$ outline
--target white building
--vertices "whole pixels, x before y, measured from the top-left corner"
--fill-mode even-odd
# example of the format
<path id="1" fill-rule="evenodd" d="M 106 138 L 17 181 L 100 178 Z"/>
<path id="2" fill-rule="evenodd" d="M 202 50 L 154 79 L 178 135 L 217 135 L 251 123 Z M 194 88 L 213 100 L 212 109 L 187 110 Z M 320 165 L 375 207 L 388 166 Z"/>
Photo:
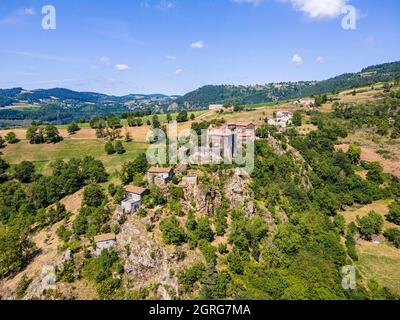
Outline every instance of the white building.
<path id="1" fill-rule="evenodd" d="M 227 159 L 231 160 L 234 154 L 235 150 L 235 136 L 234 132 L 227 127 L 222 127 L 220 128 L 208 129 L 207 140 L 207 146 L 210 148 L 215 148 L 220 151 L 220 155 Z"/>
<path id="2" fill-rule="evenodd" d="M 103 250 L 111 248 L 116 245 L 116 235 L 113 233 L 107 233 L 109 234 L 104 234 L 93 237 L 96 244 L 96 249 L 95 254 L 96 256 L 100 255 Z"/>
<path id="3" fill-rule="evenodd" d="M 132 214 L 136 212 L 139 208 L 140 207 L 142 198 L 144 195 L 149 193 L 149 190 L 144 188 L 132 186 L 127 186 L 125 189 L 126 194 L 126 198 L 121 202 L 121 205 L 122 213 L 127 214 Z"/>
<path id="4" fill-rule="evenodd" d="M 224 105 L 220 104 L 210 104 L 209 106 L 209 110 L 213 110 L 217 111 L 224 110 Z"/>
<path id="5" fill-rule="evenodd" d="M 279 111 L 278 113 L 277 111 L 275 118 L 273 119 L 268 119 L 268 125 L 280 127 L 278 128 L 285 128 L 292 123 L 293 114 L 291 112 L 283 111 Z"/>
<path id="6" fill-rule="evenodd" d="M 314 98 L 302 98 L 304 99 L 300 99 L 294 102 L 295 105 L 300 105 L 306 107 L 311 107 L 315 105 L 316 101 L 316 99 Z"/>
<path id="7" fill-rule="evenodd" d="M 166 168 L 160 167 L 152 167 L 148 170 L 147 175 L 147 179 L 150 184 L 154 183 L 160 185 L 164 185 L 169 181 L 171 180 L 174 174 L 173 168 L 171 167 Z"/>

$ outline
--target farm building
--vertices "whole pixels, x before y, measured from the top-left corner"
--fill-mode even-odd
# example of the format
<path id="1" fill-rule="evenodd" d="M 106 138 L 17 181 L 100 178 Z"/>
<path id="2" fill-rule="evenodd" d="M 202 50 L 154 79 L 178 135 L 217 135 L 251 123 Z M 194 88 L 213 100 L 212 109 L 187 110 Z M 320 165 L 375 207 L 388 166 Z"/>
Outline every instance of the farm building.
<path id="1" fill-rule="evenodd" d="M 100 255 L 103 250 L 108 249 L 114 246 L 116 242 L 116 235 L 113 233 L 107 233 L 109 234 L 105 234 L 99 235 L 94 237 L 94 241 L 96 244 L 96 249 L 95 254 L 96 256 Z"/>
<path id="2" fill-rule="evenodd" d="M 149 191 L 149 190 L 144 188 L 132 186 L 127 186 L 125 189 L 126 197 L 121 203 L 121 205 L 122 213 L 127 214 L 132 214 L 136 212 L 139 208 L 141 204 L 142 197 L 150 192 Z"/>
<path id="3" fill-rule="evenodd" d="M 173 168 L 169 167 L 165 168 L 161 167 L 152 167 L 148 170 L 147 175 L 147 179 L 149 183 L 154 183 L 160 185 L 164 185 L 169 181 L 171 180 L 174 174 Z"/>
<path id="4" fill-rule="evenodd" d="M 224 106 L 221 104 L 210 104 L 209 106 L 209 110 L 216 110 L 214 111 L 224 110 Z"/>

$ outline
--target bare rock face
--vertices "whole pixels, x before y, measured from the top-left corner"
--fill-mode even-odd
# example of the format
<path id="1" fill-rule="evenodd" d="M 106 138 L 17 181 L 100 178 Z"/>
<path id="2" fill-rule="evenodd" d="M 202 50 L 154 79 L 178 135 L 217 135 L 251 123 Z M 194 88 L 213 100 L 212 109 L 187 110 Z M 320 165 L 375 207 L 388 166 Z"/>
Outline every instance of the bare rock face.
<path id="1" fill-rule="evenodd" d="M 237 209 L 243 207 L 247 216 L 251 216 L 255 213 L 255 209 L 254 204 L 252 200 L 253 196 L 252 197 L 252 192 L 248 186 L 246 180 L 236 175 L 232 175 L 228 180 L 225 185 L 224 191 L 227 199 L 230 201 L 230 204 L 233 209 Z"/>
<path id="2" fill-rule="evenodd" d="M 44 299 L 43 292 L 47 290 L 56 290 L 56 271 L 55 273 L 56 267 L 53 265 L 47 265 L 43 267 L 42 272 L 38 276 L 33 279 L 26 292 L 24 299 L 29 300 L 33 298 Z"/>
<path id="3" fill-rule="evenodd" d="M 135 284 L 139 284 L 146 287 L 150 282 L 158 283 L 173 288 L 177 291 L 178 287 L 177 280 L 170 277 L 170 271 L 171 265 L 169 256 L 165 249 L 155 241 L 150 233 L 137 227 L 130 217 L 126 223 L 121 228 L 121 230 L 117 237 L 116 249 L 121 257 L 125 260 L 125 271 L 129 279 Z M 166 291 L 162 294 L 162 299 L 168 299 L 168 295 Z"/>

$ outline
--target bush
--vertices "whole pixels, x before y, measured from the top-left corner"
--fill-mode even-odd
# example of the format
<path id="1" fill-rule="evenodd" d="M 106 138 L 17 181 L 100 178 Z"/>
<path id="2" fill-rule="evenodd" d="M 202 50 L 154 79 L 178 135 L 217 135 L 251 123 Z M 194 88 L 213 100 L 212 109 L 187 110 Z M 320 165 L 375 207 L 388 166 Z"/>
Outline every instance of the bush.
<path id="1" fill-rule="evenodd" d="M 21 279 L 18 283 L 15 294 L 17 299 L 21 299 L 26 295 L 26 291 L 31 283 L 32 281 L 32 279 L 30 279 L 24 274 Z"/>
<path id="2" fill-rule="evenodd" d="M 96 184 L 91 184 L 84 189 L 83 198 L 83 205 L 85 205 L 91 207 L 100 207 L 105 198 L 105 195 L 103 191 L 102 187 Z"/>
<path id="3" fill-rule="evenodd" d="M 368 240 L 371 240 L 373 235 L 375 235 L 379 234 L 382 230 L 384 220 L 381 215 L 373 211 L 371 211 L 368 215 L 361 218 L 357 216 L 358 229 L 361 236 Z"/>
<path id="4" fill-rule="evenodd" d="M 178 245 L 184 243 L 186 240 L 186 235 L 178 220 L 175 216 L 166 219 L 160 222 L 160 229 L 163 235 L 163 239 L 166 245 L 167 244 L 174 244 Z"/>
<path id="5" fill-rule="evenodd" d="M 71 122 L 67 128 L 67 130 L 70 135 L 74 134 L 80 130 L 80 128 L 78 124 L 74 121 L 72 122 Z"/>
<path id="6" fill-rule="evenodd" d="M 180 288 L 183 292 L 188 292 L 192 290 L 195 283 L 201 279 L 205 273 L 206 269 L 206 268 L 203 263 L 197 262 L 190 266 L 185 269 L 179 271 L 177 275 Z"/>
<path id="7" fill-rule="evenodd" d="M 389 206 L 389 214 L 387 215 L 386 216 L 387 221 L 391 222 L 397 225 L 400 225 L 400 203 L 398 202 L 394 203 Z"/>
<path id="8" fill-rule="evenodd" d="M 108 141 L 105 145 L 105 151 L 107 155 L 111 155 L 116 153 L 114 152 L 116 152 L 112 143 L 113 142 Z"/>
<path id="9" fill-rule="evenodd" d="M 119 154 L 124 154 L 126 151 L 121 141 L 119 139 L 117 142 L 116 140 L 115 146 L 114 148 L 116 153 Z"/>
<path id="10" fill-rule="evenodd" d="M 14 177 L 18 180 L 23 183 L 28 183 L 32 181 L 33 181 L 35 174 L 35 167 L 32 162 L 24 161 L 19 164 L 15 166 L 15 170 Z"/>
<path id="11" fill-rule="evenodd" d="M 374 162 L 370 164 L 368 173 L 367 174 L 367 178 L 368 180 L 378 184 L 382 184 L 384 181 L 382 174 L 383 173 L 383 169 L 380 163 L 378 162 Z"/>
<path id="12" fill-rule="evenodd" d="M 10 144 L 15 144 L 19 142 L 19 139 L 17 139 L 16 134 L 13 132 L 8 132 L 5 137 L 5 140 Z"/>
<path id="13" fill-rule="evenodd" d="M 399 229 L 391 228 L 392 229 L 388 229 L 384 232 L 384 236 L 398 248 L 400 248 L 400 231 Z"/>

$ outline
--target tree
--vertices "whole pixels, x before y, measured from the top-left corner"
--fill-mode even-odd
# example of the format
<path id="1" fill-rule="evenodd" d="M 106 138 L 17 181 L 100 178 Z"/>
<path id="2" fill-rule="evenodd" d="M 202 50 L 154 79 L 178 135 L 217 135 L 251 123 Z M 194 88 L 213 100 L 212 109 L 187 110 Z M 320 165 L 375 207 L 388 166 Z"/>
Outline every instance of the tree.
<path id="1" fill-rule="evenodd" d="M 357 220 L 359 232 L 361 236 L 368 240 L 371 240 L 373 235 L 379 234 L 382 230 L 383 225 L 384 221 L 381 215 L 373 211 L 372 210 L 368 215 L 361 218 L 357 216 Z"/>
<path id="2" fill-rule="evenodd" d="M 152 124 L 153 122 L 153 128 L 155 129 L 159 129 L 161 126 L 161 124 L 159 120 L 158 121 L 158 117 L 157 115 L 153 115 Z"/>
<path id="3" fill-rule="evenodd" d="M 348 157 L 352 163 L 352 164 L 357 165 L 360 163 L 361 155 L 362 152 L 361 147 L 358 146 L 354 144 L 351 144 L 349 147 L 347 154 Z"/>
<path id="4" fill-rule="evenodd" d="M 190 120 L 193 121 L 195 120 L 195 115 L 193 112 L 190 116 Z"/>
<path id="5" fill-rule="evenodd" d="M 132 142 L 132 139 L 130 134 L 129 131 L 126 131 L 125 136 L 125 142 L 128 142 L 126 143 Z"/>
<path id="6" fill-rule="evenodd" d="M 32 243 L 27 240 L 25 235 L 21 233 L 18 229 L 9 227 L 0 227 L 0 279 L 6 276 L 16 272 L 20 270 L 25 264 L 26 260 L 26 256 L 28 256 L 32 248 Z"/>
<path id="7" fill-rule="evenodd" d="M 115 152 L 118 154 L 124 154 L 126 151 L 121 141 L 119 140 L 117 141 L 116 141 L 115 145 L 114 149 L 115 147 Z"/>
<path id="8" fill-rule="evenodd" d="M 116 152 L 113 145 L 111 141 L 107 141 L 109 142 L 106 142 L 105 147 L 105 151 L 107 155 L 111 155 L 115 153 Z"/>
<path id="9" fill-rule="evenodd" d="M 26 139 L 32 144 L 40 144 L 44 143 L 44 141 L 43 130 L 37 126 L 33 125 L 29 127 L 28 126 L 26 133 Z"/>
<path id="10" fill-rule="evenodd" d="M 293 125 L 299 127 L 302 125 L 302 115 L 300 111 L 295 111 L 297 112 L 294 112 L 292 120 Z"/>
<path id="11" fill-rule="evenodd" d="M 5 139 L 9 144 L 15 144 L 19 142 L 19 140 L 14 132 L 11 131 L 6 134 Z"/>
<path id="12" fill-rule="evenodd" d="M 198 220 L 196 229 L 195 230 L 195 234 L 197 238 L 197 239 L 202 240 L 202 239 L 206 240 L 210 242 L 213 241 L 214 237 L 214 233 L 211 227 L 211 224 L 208 218 L 207 217 L 203 217 Z"/>
<path id="13" fill-rule="evenodd" d="M 171 216 L 170 218 L 167 218 L 160 222 L 160 229 L 162 233 L 164 242 L 168 245 L 173 244 L 179 245 L 185 242 L 186 238 L 186 235 L 178 220 L 175 216 Z"/>
<path id="14" fill-rule="evenodd" d="M 179 123 L 188 121 L 188 113 L 186 110 L 184 111 L 179 112 L 179 113 L 176 118 L 176 121 Z"/>
<path id="15" fill-rule="evenodd" d="M 14 176 L 16 179 L 23 183 L 28 183 L 32 181 L 33 181 L 35 174 L 35 168 L 34 164 L 28 161 L 24 161 L 19 164 L 15 166 L 14 171 L 15 171 Z"/>
<path id="16" fill-rule="evenodd" d="M 396 203 L 392 203 L 389 207 L 389 214 L 387 215 L 386 216 L 387 221 L 391 222 L 397 225 L 400 225 L 400 202 L 394 202 Z"/>
<path id="17" fill-rule="evenodd" d="M 10 166 L 8 162 L 1 158 L 0 159 L 0 176 L 1 176 L 7 171 Z"/>
<path id="18" fill-rule="evenodd" d="M 79 131 L 80 129 L 79 125 L 74 121 L 72 122 L 71 122 L 67 128 L 68 133 L 71 135 Z"/>
<path id="19" fill-rule="evenodd" d="M 63 139 L 60 135 L 58 130 L 56 126 L 51 124 L 49 124 L 45 126 L 44 131 L 44 138 L 46 143 L 57 143 L 63 140 Z"/>
<path id="20" fill-rule="evenodd" d="M 367 174 L 367 180 L 371 181 L 378 184 L 382 184 L 384 181 L 383 176 L 382 178 L 383 169 L 380 163 L 378 162 L 374 162 L 369 165 L 369 170 Z"/>
<path id="21" fill-rule="evenodd" d="M 166 118 L 167 120 L 167 122 L 172 122 L 173 119 L 172 118 L 171 114 L 168 113 Z"/>
<path id="22" fill-rule="evenodd" d="M 398 248 L 400 248 L 400 231 L 399 229 L 391 228 L 392 229 L 388 229 L 384 232 L 384 236 Z"/>
<path id="23" fill-rule="evenodd" d="M 83 198 L 83 205 L 85 205 L 91 207 L 97 207 L 101 206 L 102 203 L 106 197 L 103 191 L 102 187 L 96 184 L 91 184 L 84 189 Z"/>
<path id="24" fill-rule="evenodd" d="M 0 149 L 4 148 L 6 144 L 6 143 L 5 139 L 0 136 Z"/>

